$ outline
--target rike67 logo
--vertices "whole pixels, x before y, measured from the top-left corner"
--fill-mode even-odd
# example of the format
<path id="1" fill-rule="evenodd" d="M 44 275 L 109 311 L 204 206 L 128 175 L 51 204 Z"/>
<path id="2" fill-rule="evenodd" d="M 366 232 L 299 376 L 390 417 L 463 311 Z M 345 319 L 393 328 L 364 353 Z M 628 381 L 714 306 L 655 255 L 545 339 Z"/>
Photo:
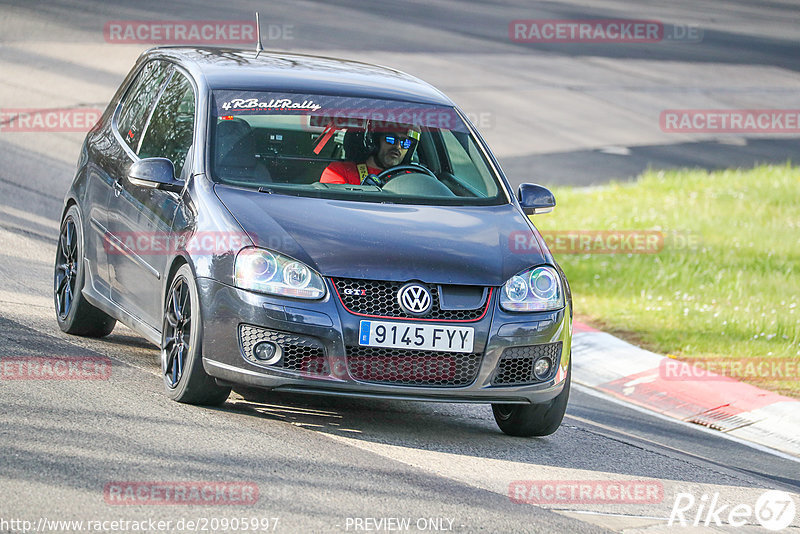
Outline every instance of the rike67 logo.
<path id="1" fill-rule="evenodd" d="M 692 493 L 677 493 L 668 522 L 669 527 L 727 526 L 740 527 L 750 524 L 755 520 L 764 528 L 771 531 L 778 531 L 787 528 L 794 520 L 796 513 L 796 505 L 792 496 L 788 493 L 776 490 L 770 490 L 759 496 L 754 505 L 746 503 L 733 503 L 725 502 L 720 498 L 720 494 L 716 492 L 712 495 L 704 494 L 697 498 Z"/>

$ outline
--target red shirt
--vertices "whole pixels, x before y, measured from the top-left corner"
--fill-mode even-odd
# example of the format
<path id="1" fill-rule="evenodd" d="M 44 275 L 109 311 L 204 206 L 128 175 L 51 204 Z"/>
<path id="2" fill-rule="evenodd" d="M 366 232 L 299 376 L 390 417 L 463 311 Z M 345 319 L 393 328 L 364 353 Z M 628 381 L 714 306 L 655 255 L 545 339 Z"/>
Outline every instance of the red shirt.
<path id="1" fill-rule="evenodd" d="M 329 164 L 322 174 L 320 182 L 325 183 L 332 183 L 360 185 L 361 181 L 357 165 L 356 163 L 345 161 L 333 162 Z M 368 166 L 367 170 L 369 174 L 380 174 L 380 169 Z"/>

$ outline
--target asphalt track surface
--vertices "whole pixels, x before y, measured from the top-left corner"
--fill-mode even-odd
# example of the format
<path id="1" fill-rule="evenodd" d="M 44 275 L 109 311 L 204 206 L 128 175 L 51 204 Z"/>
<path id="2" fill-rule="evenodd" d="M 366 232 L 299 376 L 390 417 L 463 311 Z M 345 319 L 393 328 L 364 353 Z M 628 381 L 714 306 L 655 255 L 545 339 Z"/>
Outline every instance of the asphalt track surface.
<path id="1" fill-rule="evenodd" d="M 672 532 L 667 525 L 678 492 L 719 497 L 724 503 L 754 505 L 765 489 L 791 492 L 800 507 L 800 464 L 795 460 L 729 440 L 706 429 L 665 420 L 576 387 L 562 428 L 550 438 L 518 439 L 501 435 L 487 406 L 374 401 L 273 395 L 252 403 L 235 394 L 218 410 L 181 405 L 163 397 L 156 349 L 122 325 L 103 341 L 66 336 L 57 328 L 52 307 L 52 266 L 62 200 L 73 174 L 82 133 L 13 133 L 0 131 L 0 356 L 98 356 L 112 358 L 110 379 L 93 381 L 0 380 L 0 532 L 22 532 L 19 520 L 136 520 L 178 521 L 242 517 L 278 518 L 277 532 L 357 532 L 388 518 L 409 518 L 412 530 L 434 524 L 458 532 Z M 234 2 L 219 8 L 214 2 L 0 2 L 0 102 L 3 108 L 103 107 L 145 45 L 111 45 L 103 40 L 102 26 L 109 20 L 247 19 L 258 8 L 263 24 L 292 25 L 292 38 L 265 42 L 266 47 L 362 59 L 398 67 L 436 84 L 473 116 L 513 182 L 588 184 L 627 178 L 647 167 L 697 166 L 711 168 L 792 159 L 797 152 L 797 138 L 763 135 L 750 137 L 668 134 L 657 127 L 660 110 L 693 108 L 798 109 L 800 7 L 790 2 L 542 2 L 419 2 L 367 4 L 345 0 L 334 2 Z M 703 42 L 653 45 L 528 45 L 509 42 L 508 23 L 515 19 L 578 19 L 595 17 L 652 19 L 704 28 Z M 260 497 L 254 505 L 119 505 L 107 503 L 103 489 L 111 482 L 236 481 L 257 485 Z M 519 504 L 509 499 L 509 483 L 520 481 L 592 481 L 601 485 L 641 479 L 662 486 L 663 498 L 645 502 Z M 742 528 L 698 525 L 677 530 L 688 532 L 768 532 L 751 516 Z M 697 506 L 685 514 L 692 522 Z"/>

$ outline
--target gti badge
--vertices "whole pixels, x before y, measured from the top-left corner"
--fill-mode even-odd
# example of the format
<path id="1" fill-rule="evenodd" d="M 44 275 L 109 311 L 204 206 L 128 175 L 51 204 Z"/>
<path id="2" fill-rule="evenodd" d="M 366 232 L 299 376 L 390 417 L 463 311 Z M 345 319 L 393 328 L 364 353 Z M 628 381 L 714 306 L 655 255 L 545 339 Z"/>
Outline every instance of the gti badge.
<path id="1" fill-rule="evenodd" d="M 354 288 L 347 288 L 343 290 L 343 293 L 348 296 L 365 296 L 368 294 L 367 293 L 366 289 Z"/>
<path id="2" fill-rule="evenodd" d="M 428 313 L 432 306 L 432 298 L 429 290 L 425 287 L 416 283 L 409 283 L 402 287 L 398 293 L 398 301 L 402 310 L 409 314 L 416 315 L 423 315 Z"/>

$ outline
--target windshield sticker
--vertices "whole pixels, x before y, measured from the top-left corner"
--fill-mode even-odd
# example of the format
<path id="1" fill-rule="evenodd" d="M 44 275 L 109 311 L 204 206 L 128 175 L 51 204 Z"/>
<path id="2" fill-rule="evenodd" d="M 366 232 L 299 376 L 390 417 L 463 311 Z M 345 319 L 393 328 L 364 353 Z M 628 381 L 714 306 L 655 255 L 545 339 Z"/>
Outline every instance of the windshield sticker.
<path id="1" fill-rule="evenodd" d="M 288 98 L 277 99 L 273 98 L 268 101 L 261 101 L 257 98 L 235 98 L 221 104 L 220 108 L 227 111 L 232 110 L 263 111 L 276 110 L 302 110 L 317 111 L 322 107 L 311 100 L 305 100 L 301 102 L 294 101 Z"/>
<path id="2" fill-rule="evenodd" d="M 231 120 L 234 116 L 253 115 L 308 115 L 306 126 L 314 131 L 332 126 L 338 129 L 363 127 L 369 120 L 374 131 L 397 131 L 397 125 L 411 125 L 419 129 L 437 129 L 467 132 L 467 127 L 459 114 L 454 108 L 445 106 L 383 99 L 310 94 L 253 92 L 241 90 L 214 90 L 214 102 L 218 117 L 223 120 Z"/>

